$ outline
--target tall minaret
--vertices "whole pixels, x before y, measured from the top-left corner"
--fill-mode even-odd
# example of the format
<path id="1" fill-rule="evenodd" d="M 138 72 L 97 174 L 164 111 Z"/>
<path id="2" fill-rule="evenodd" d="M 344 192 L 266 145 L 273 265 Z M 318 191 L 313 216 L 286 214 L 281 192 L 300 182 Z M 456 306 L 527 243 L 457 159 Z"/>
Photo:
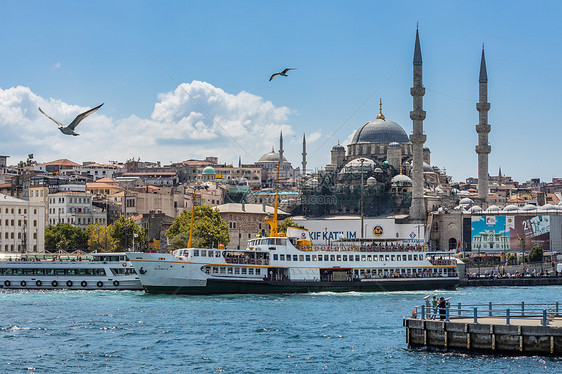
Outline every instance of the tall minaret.
<path id="1" fill-rule="evenodd" d="M 280 141 L 279 154 L 279 158 L 283 163 L 283 152 L 284 154 L 283 145 L 283 141 L 282 130 L 280 133 Z"/>
<path id="2" fill-rule="evenodd" d="M 413 131 L 409 138 L 413 145 L 413 167 L 412 172 L 413 186 L 412 201 L 410 209 L 410 220 L 424 223 L 426 216 L 426 212 L 423 194 L 424 179 L 423 178 L 423 146 L 427 136 L 423 132 L 423 121 L 426 117 L 426 113 L 423 109 L 423 97 L 425 93 L 425 88 L 423 87 L 422 72 L 422 57 L 418 30 L 416 30 L 416 36 L 413 63 L 413 86 L 410 93 L 413 97 L 413 111 L 410 112 L 410 117 L 413 122 Z"/>
<path id="3" fill-rule="evenodd" d="M 488 159 L 488 155 L 491 151 L 491 147 L 488 143 L 488 135 L 492 127 L 488 123 L 488 112 L 490 108 L 490 103 L 487 102 L 487 75 L 484 51 L 484 46 L 483 44 L 479 79 L 479 102 L 475 105 L 479 113 L 479 122 L 476 126 L 476 130 L 478 134 L 478 144 L 475 148 L 475 150 L 478 155 L 478 194 L 479 198 L 487 201 L 489 189 Z"/>
<path id="4" fill-rule="evenodd" d="M 307 163 L 306 158 L 307 154 L 306 149 L 306 138 L 304 133 L 303 136 L 303 143 L 302 162 L 302 176 L 305 176 L 306 174 L 306 167 Z"/>

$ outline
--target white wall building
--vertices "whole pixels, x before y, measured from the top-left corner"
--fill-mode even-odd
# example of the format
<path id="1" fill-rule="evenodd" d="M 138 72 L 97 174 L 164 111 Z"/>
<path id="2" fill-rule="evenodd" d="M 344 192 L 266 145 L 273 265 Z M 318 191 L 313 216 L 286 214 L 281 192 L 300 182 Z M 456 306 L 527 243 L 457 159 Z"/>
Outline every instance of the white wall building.
<path id="1" fill-rule="evenodd" d="M 0 194 L 0 252 L 7 253 L 44 252 L 45 212 L 45 206 L 40 203 L 27 201 L 19 199 L 6 195 Z"/>
<path id="2" fill-rule="evenodd" d="M 69 223 L 77 227 L 86 228 L 91 224 L 106 224 L 106 212 L 92 205 L 92 195 L 84 192 L 59 192 L 48 195 L 48 225 L 54 225 L 61 223 Z"/>

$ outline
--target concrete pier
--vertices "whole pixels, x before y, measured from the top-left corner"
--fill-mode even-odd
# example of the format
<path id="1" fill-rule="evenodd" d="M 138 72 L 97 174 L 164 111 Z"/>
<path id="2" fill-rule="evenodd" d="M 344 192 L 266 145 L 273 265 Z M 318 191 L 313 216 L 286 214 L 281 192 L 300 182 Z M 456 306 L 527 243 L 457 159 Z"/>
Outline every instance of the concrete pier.
<path id="1" fill-rule="evenodd" d="M 494 310 L 485 308 L 481 308 L 479 317 L 478 307 L 462 309 L 469 312 L 471 308 L 473 316 L 468 316 L 455 308 L 448 310 L 446 320 L 440 320 L 426 319 L 425 313 L 421 313 L 424 318 L 415 317 L 404 319 L 403 323 L 406 328 L 406 341 L 409 347 L 425 347 L 443 350 L 452 350 L 491 354 L 500 353 L 527 355 L 562 356 L 562 315 L 552 308 L 544 309 L 542 313 L 537 313 L 537 308 L 515 311 L 513 315 L 510 308 L 503 309 L 503 315 L 498 315 L 499 309 Z M 422 316 L 416 312 L 417 317 Z"/>

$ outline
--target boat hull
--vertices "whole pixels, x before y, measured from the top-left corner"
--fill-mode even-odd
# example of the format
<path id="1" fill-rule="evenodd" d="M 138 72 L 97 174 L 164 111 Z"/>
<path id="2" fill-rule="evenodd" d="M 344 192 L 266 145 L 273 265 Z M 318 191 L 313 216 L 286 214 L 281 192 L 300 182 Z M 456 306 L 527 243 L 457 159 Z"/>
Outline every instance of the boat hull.
<path id="1" fill-rule="evenodd" d="M 383 279 L 356 281 L 330 282 L 283 282 L 227 280 L 208 279 L 205 286 L 175 286 L 153 285 L 143 285 L 144 290 L 148 293 L 183 294 L 196 295 L 229 294 L 256 294 L 330 292 L 376 292 L 399 291 L 444 289 L 455 289 L 460 281 L 456 278 L 399 278 L 395 279 Z"/>

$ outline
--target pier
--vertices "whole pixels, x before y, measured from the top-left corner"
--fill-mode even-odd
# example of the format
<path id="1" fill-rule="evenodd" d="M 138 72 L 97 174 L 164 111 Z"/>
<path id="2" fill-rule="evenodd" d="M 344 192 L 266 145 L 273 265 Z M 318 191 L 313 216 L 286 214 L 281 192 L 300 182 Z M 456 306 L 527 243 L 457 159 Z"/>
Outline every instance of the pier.
<path id="1" fill-rule="evenodd" d="M 562 317 L 559 302 L 551 304 L 527 304 L 523 302 L 515 304 L 490 304 L 466 305 L 459 304 L 449 306 L 441 310 L 430 309 L 423 305 L 412 309 L 412 316 L 403 320 L 403 324 L 406 329 L 406 341 L 411 348 L 424 347 L 442 350 L 452 350 L 491 354 L 496 353 L 503 353 L 523 355 L 533 355 L 562 356 Z"/>

